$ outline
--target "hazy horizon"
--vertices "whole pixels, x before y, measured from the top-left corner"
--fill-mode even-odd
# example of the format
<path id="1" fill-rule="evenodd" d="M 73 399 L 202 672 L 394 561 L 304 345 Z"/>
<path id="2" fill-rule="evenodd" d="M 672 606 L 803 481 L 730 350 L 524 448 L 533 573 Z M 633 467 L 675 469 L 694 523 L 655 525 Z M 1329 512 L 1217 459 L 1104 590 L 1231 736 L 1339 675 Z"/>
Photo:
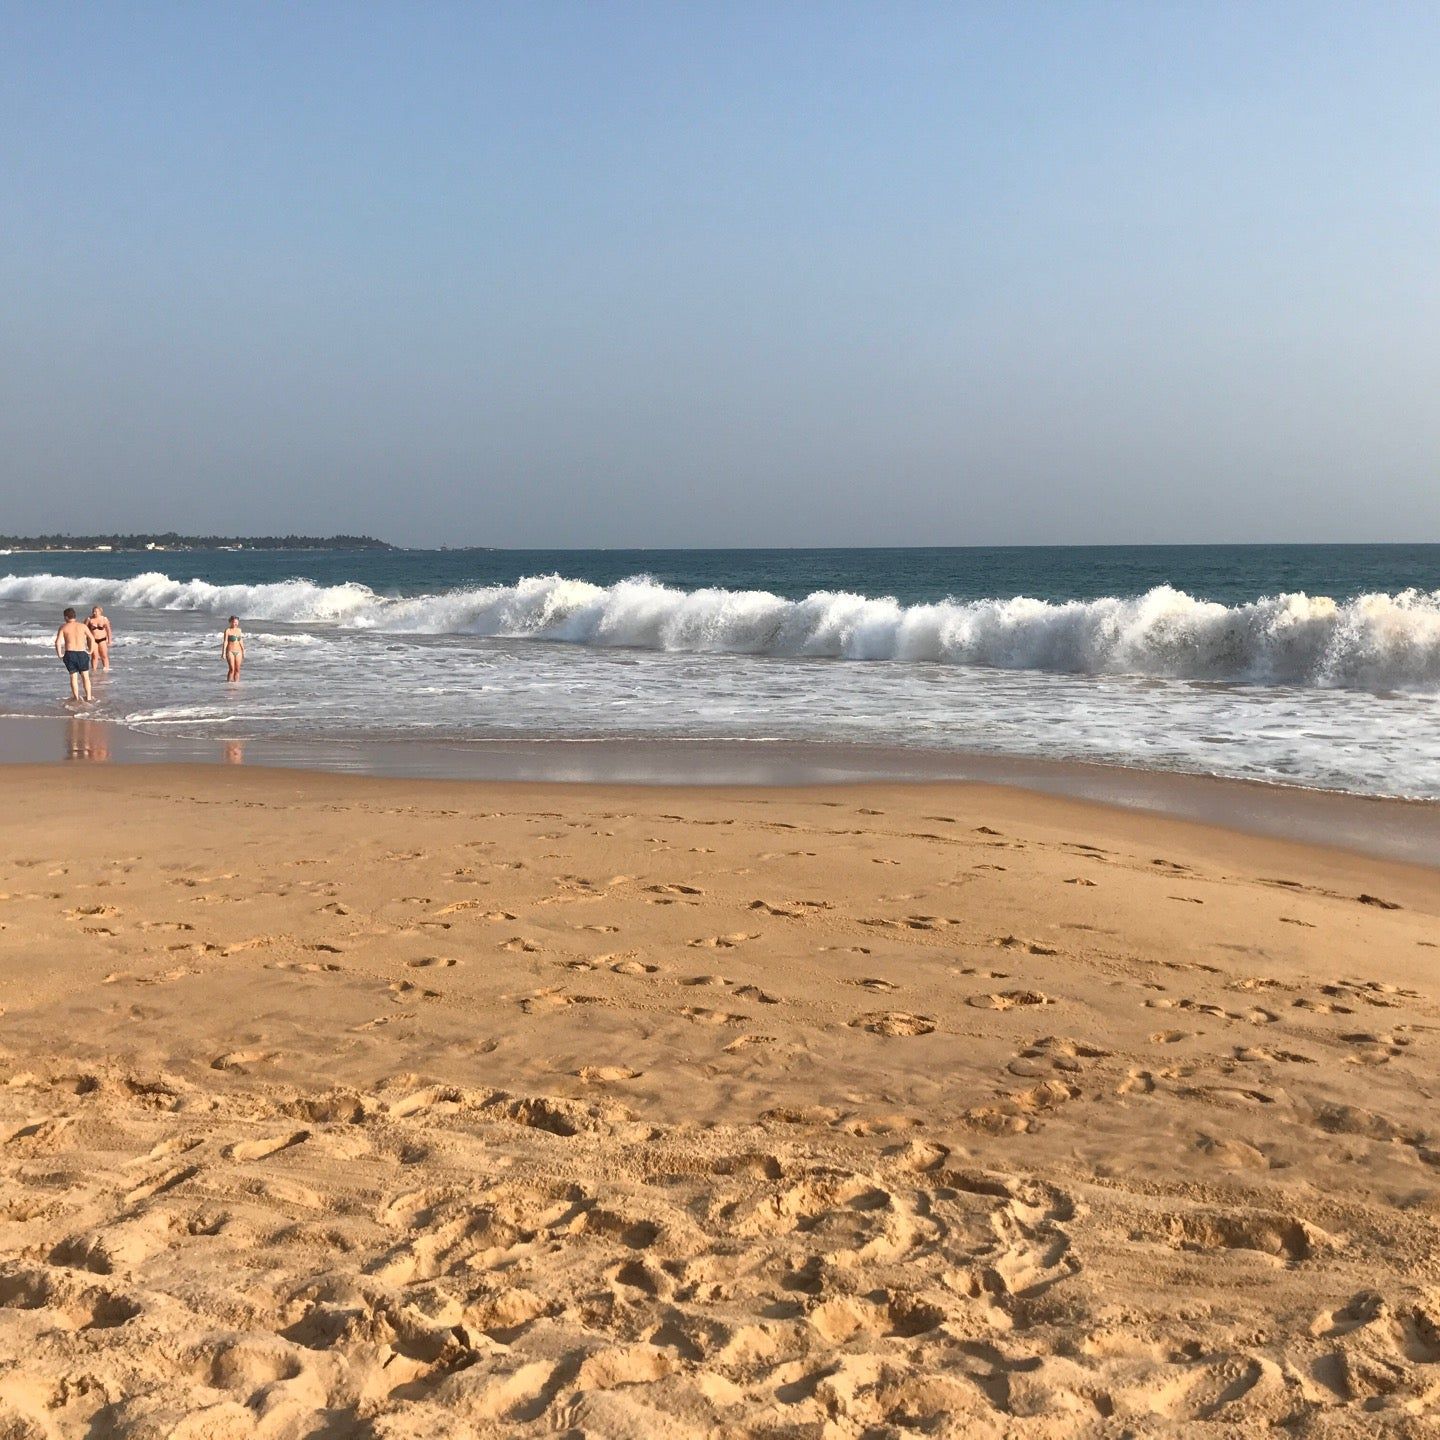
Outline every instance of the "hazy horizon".
<path id="1" fill-rule="evenodd" d="M 1 273 L 10 301 L 0 319 L 0 529 L 10 532 L 369 533 L 402 545 L 527 549 L 1430 542 L 1440 540 L 1440 146 L 1440 9 L 1418 4 L 1128 5 L 691 7 L 559 4 L 498 8 L 311 5 L 302 9 L 1 6 Z"/>
<path id="2" fill-rule="evenodd" d="M 573 554 L 579 556 L 634 553 L 751 553 L 970 550 L 981 552 L 1016 550 L 1223 550 L 1254 549 L 1258 550 L 1375 549 L 1420 550 L 1440 549 L 1440 541 L 1286 540 L 1143 541 L 997 542 L 941 542 L 902 544 L 867 543 L 851 545 L 800 544 L 712 545 L 504 545 L 479 543 L 404 543 L 382 535 L 356 533 L 348 537 L 382 542 L 393 550 L 432 553 L 473 551 L 500 554 Z M 328 542 L 337 536 L 305 533 L 210 535 L 199 532 L 165 532 L 118 530 L 89 536 L 68 532 L 41 532 L 18 539 L 35 539 L 46 533 L 66 542 L 93 539 L 105 545 L 107 535 L 146 535 L 173 533 L 181 540 L 202 539 L 232 542 L 263 552 L 266 547 L 254 543 L 262 539 L 303 539 Z M 38 550 L 27 553 L 105 553 L 79 545 L 64 551 Z M 172 552 L 161 550 L 154 553 L 202 553 L 193 549 Z M 143 553 L 138 551 L 118 549 L 112 553 Z"/>

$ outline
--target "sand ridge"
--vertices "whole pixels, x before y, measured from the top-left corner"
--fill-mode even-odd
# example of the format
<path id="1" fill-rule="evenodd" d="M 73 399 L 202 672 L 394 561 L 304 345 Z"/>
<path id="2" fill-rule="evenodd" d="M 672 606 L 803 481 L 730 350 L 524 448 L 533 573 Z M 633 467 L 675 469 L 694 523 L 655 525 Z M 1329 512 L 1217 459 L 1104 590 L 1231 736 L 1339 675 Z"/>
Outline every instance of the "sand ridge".
<path id="1" fill-rule="evenodd" d="M 163 768 L 94 773 L 13 769 L 0 774 L 10 817 L 0 882 L 0 1436 L 902 1435 L 1431 1434 L 1440 1397 L 1440 1129 L 1432 1119 L 1440 1016 L 1437 873 L 979 786 L 888 786 L 783 792 L 445 785 Z"/>

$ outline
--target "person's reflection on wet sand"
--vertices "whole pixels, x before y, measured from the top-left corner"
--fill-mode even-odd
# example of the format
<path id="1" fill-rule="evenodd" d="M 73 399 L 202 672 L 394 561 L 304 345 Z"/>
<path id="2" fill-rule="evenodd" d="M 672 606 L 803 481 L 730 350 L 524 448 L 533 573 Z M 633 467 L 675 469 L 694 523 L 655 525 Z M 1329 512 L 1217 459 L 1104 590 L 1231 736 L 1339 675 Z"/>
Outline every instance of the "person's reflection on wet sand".
<path id="1" fill-rule="evenodd" d="M 108 727 L 104 724 L 87 718 L 73 717 L 68 721 L 66 735 L 66 759 L 72 761 L 106 762 L 110 757 L 110 747 Z"/>
<path id="2" fill-rule="evenodd" d="M 225 741 L 223 753 L 224 762 L 228 764 L 244 764 L 244 742 L 239 740 Z"/>

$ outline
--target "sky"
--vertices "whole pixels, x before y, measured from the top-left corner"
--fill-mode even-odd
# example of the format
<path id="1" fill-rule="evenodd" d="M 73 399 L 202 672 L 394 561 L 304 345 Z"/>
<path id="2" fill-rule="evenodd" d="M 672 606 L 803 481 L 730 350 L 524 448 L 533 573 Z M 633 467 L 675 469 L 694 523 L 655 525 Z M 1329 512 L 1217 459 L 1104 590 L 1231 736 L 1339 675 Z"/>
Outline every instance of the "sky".
<path id="1" fill-rule="evenodd" d="M 1430 3 L 843 3 L 323 3 L 0 3 L 0 531 L 369 532 L 400 543 L 586 547 L 1384 540 L 1440 540 L 1440 7 Z"/>

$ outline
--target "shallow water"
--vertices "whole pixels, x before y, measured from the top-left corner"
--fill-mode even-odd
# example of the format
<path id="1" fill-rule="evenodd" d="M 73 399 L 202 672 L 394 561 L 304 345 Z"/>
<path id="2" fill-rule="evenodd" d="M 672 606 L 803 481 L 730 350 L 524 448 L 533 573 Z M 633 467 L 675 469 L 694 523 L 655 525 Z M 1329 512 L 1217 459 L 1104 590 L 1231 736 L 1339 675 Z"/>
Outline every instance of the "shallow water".
<path id="1" fill-rule="evenodd" d="M 931 551 L 200 553 L 16 556 L 0 558 L 0 707 L 10 714 L 56 714 L 65 679 L 48 648 L 60 605 L 104 603 L 117 627 L 116 670 L 99 681 L 102 715 L 144 733 L 195 736 L 451 741 L 491 738 L 648 738 L 834 743 L 1081 760 L 1233 776 L 1363 793 L 1440 798 L 1440 546 Z M 224 686 L 218 632 L 232 610 L 243 615 L 251 649 L 242 684 Z"/>

